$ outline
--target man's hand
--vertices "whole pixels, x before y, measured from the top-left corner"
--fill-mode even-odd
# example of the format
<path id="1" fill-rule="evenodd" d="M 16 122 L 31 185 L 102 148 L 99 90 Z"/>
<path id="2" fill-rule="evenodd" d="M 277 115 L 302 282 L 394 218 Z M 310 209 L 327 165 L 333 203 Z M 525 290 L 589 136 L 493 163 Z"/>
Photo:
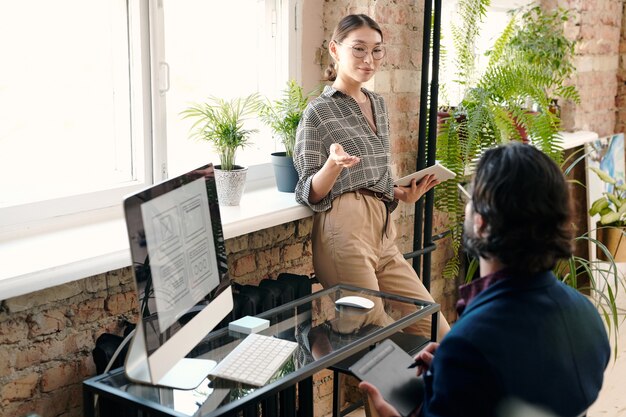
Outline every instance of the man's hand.
<path id="1" fill-rule="evenodd" d="M 371 404 L 380 417 L 400 417 L 399 412 L 383 398 L 379 390 L 373 385 L 367 382 L 363 381 L 359 385 L 359 389 L 368 396 Z M 418 366 L 417 371 L 417 376 L 419 376 L 427 371 L 431 366 L 436 351 L 440 344 L 438 343 L 431 342 L 413 358 L 416 361 L 420 360 L 423 364 Z M 421 406 L 411 413 L 411 416 L 416 416 L 420 413 Z"/>
<path id="2" fill-rule="evenodd" d="M 399 413 L 392 405 L 385 401 L 378 389 L 374 386 L 368 382 L 363 381 L 358 385 L 360 390 L 368 395 L 372 405 L 380 417 L 401 417 Z"/>
<path id="3" fill-rule="evenodd" d="M 431 342 L 422 350 L 414 357 L 415 362 L 419 360 L 424 364 L 417 367 L 417 376 L 419 376 L 426 372 L 430 367 L 434 358 L 435 353 L 438 347 L 439 347 L 439 343 Z"/>
<path id="4" fill-rule="evenodd" d="M 356 156 L 352 156 L 345 152 L 342 146 L 337 143 L 333 143 L 330 147 L 330 152 L 329 159 L 333 161 L 336 165 L 341 167 L 348 168 L 353 166 L 360 162 L 360 158 Z"/>

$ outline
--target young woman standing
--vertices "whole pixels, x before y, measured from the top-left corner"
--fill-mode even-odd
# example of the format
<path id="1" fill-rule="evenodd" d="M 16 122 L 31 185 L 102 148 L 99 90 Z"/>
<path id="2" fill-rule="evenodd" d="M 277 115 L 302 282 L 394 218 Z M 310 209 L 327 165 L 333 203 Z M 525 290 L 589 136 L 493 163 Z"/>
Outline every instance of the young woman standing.
<path id="1" fill-rule="evenodd" d="M 381 29 L 375 21 L 366 15 L 347 15 L 338 24 L 329 43 L 329 51 L 334 62 L 327 70 L 326 78 L 332 85 L 326 86 L 322 94 L 310 103 L 304 113 L 298 129 L 293 161 L 300 177 L 295 191 L 297 201 L 310 207 L 315 211 L 312 235 L 314 270 L 319 281 L 325 288 L 341 283 L 429 301 L 433 300 L 413 269 L 400 252 L 395 243 L 396 229 L 389 215 L 399 201 L 412 204 L 438 183 L 431 175 L 417 183 L 413 180 L 409 187 L 394 187 L 391 169 L 391 156 L 389 136 L 389 121 L 385 102 L 381 96 L 364 88 L 363 84 L 371 79 L 378 69 L 386 53 Z M 430 319 L 421 321 L 408 330 L 413 333 L 430 336 Z M 438 333 L 438 340 L 450 329 L 446 320 L 440 315 Z"/>

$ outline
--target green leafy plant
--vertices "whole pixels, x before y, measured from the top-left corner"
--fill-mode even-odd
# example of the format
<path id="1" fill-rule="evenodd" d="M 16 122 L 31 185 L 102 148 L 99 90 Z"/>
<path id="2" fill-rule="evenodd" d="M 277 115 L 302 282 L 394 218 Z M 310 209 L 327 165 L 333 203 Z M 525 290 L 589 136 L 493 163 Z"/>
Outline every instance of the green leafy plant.
<path id="1" fill-rule="evenodd" d="M 616 357 L 618 350 L 617 344 L 619 327 L 623 320 L 619 318 L 619 313 L 616 300 L 616 296 L 621 287 L 622 291 L 626 291 L 626 282 L 623 275 L 619 270 L 613 253 L 600 238 L 593 237 L 593 231 L 585 232 L 574 238 L 574 243 L 576 247 L 582 243 L 589 247 L 590 253 L 594 252 L 598 253 L 596 259 L 587 258 L 574 253 L 568 259 L 560 260 L 552 271 L 564 283 L 587 294 L 594 303 L 603 317 L 609 333 L 609 337 L 614 339 L 614 356 Z M 561 168 L 567 177 L 577 164 L 585 160 L 592 151 L 585 153 L 583 147 L 579 150 L 574 152 L 562 163 Z M 593 167 L 589 168 L 598 175 L 600 179 L 610 184 L 616 184 L 615 179 L 605 172 Z M 608 225 L 595 229 L 596 235 L 603 230 L 614 229 L 613 225 Z M 569 179 L 570 185 L 586 187 L 585 185 L 574 179 Z M 589 215 L 596 215 L 590 210 Z"/>
<path id="2" fill-rule="evenodd" d="M 190 128 L 192 138 L 211 142 L 220 158 L 221 169 L 228 171 L 235 169 L 235 158 L 237 149 L 247 146 L 250 142 L 250 137 L 256 130 L 244 129 L 244 122 L 258 107 L 259 99 L 256 93 L 245 97 L 236 98 L 229 101 L 215 97 L 209 97 L 207 102 L 194 104 L 181 112 L 183 118 L 197 119 Z"/>
<path id="3" fill-rule="evenodd" d="M 602 226 L 607 226 L 622 227 L 626 226 L 626 185 L 622 184 L 618 184 L 617 180 L 608 173 L 599 169 L 591 166 L 589 170 L 593 171 L 602 181 L 612 186 L 612 190 L 603 192 L 603 196 L 593 202 L 588 212 L 590 216 L 599 215 L 600 219 L 599 221 Z"/>
<path id="4" fill-rule="evenodd" d="M 437 208 L 447 213 L 452 237 L 452 245 L 455 255 L 445 267 L 443 273 L 445 277 L 455 277 L 459 274 L 460 261 L 457 255 L 460 245 L 464 213 L 457 189 L 458 184 L 464 182 L 473 169 L 474 164 L 486 149 L 512 140 L 527 141 L 536 146 L 558 163 L 562 162 L 562 140 L 559 135 L 560 120 L 551 110 L 551 104 L 555 96 L 569 100 L 578 101 L 579 97 L 575 88 L 564 84 L 567 78 L 573 74 L 574 68 L 572 62 L 574 43 L 565 37 L 563 25 L 568 19 L 567 12 L 561 9 L 545 13 L 539 6 L 514 13 L 508 24 L 489 52 L 489 62 L 483 74 L 476 74 L 474 48 L 489 0 L 460 0 L 459 7 L 460 26 L 452 26 L 453 41 L 456 52 L 457 81 L 464 91 L 461 101 L 453 106 L 446 106 L 445 112 L 441 112 L 438 125 L 436 157 L 439 162 L 456 173 L 455 179 L 447 181 L 437 187 Z M 559 59 L 545 59 L 546 55 L 555 56 Z"/>
<path id="5" fill-rule="evenodd" d="M 308 94 L 304 94 L 303 89 L 295 80 L 289 80 L 280 98 L 272 101 L 267 98 L 265 102 L 260 103 L 258 111 L 259 116 L 262 122 L 269 126 L 275 134 L 279 136 L 285 148 L 286 155 L 292 157 L 296 138 L 296 131 L 302 115 L 313 92 Z"/>
<path id="6" fill-rule="evenodd" d="M 523 60 L 534 69 L 544 75 L 544 89 L 548 96 L 578 99 L 578 94 L 573 85 L 567 85 L 567 80 L 575 70 L 573 59 L 575 48 L 575 42 L 566 37 L 563 30 L 563 24 L 569 21 L 569 11 L 562 8 L 558 8 L 552 11 L 544 11 L 539 5 L 522 11 L 521 18 L 516 20 L 516 27 L 509 41 L 509 45 L 507 49 L 511 56 L 511 63 L 517 63 Z"/>
<path id="7" fill-rule="evenodd" d="M 602 316 L 608 329 L 609 336 L 614 342 L 614 357 L 617 357 L 618 349 L 618 331 L 623 318 L 620 319 L 616 298 L 617 293 L 621 287 L 622 291 L 626 291 L 626 284 L 623 277 L 617 266 L 616 261 L 608 248 L 599 240 L 591 237 L 589 233 L 584 233 L 574 239 L 575 243 L 582 242 L 591 243 L 592 247 L 603 253 L 604 260 L 591 260 L 581 256 L 573 255 L 568 259 L 559 261 L 553 271 L 556 276 L 564 283 L 588 295 Z"/>

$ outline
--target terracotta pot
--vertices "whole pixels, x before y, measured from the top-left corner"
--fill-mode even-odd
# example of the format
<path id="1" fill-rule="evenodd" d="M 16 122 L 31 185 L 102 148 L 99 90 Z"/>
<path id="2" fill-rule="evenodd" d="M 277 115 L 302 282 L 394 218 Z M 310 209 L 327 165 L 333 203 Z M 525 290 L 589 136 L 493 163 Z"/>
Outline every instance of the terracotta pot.
<path id="1" fill-rule="evenodd" d="M 612 255 L 616 263 L 617 262 L 626 262 L 626 228 L 618 227 L 610 227 L 598 225 L 597 232 L 597 240 L 606 246 L 608 250 Z M 601 248 L 597 247 L 597 259 L 604 261 L 608 261 L 607 256 Z"/>
<path id="2" fill-rule="evenodd" d="M 529 143 L 528 134 L 525 127 L 520 123 L 517 122 L 517 117 L 516 119 L 513 115 L 512 117 L 514 121 L 516 129 L 518 132 L 520 136 L 522 143 L 528 144 Z M 528 110 L 524 112 L 529 115 L 535 115 L 539 114 L 539 113 L 535 111 Z"/>
<path id="3" fill-rule="evenodd" d="M 446 120 L 447 119 L 451 117 L 451 113 L 449 111 L 443 110 L 439 110 L 437 114 L 438 126 L 441 126 Z M 459 124 L 466 120 L 466 115 L 462 114 L 457 116 L 456 115 L 456 120 Z M 454 111 L 454 108 L 451 110 Z"/>

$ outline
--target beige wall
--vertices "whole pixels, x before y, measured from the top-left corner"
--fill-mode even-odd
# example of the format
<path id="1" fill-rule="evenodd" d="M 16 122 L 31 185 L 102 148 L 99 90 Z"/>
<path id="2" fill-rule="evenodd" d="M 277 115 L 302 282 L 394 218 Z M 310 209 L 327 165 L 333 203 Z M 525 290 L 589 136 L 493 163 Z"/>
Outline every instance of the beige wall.
<path id="1" fill-rule="evenodd" d="M 96 372 L 90 355 L 96 339 L 103 331 L 119 332 L 121 320 L 135 318 L 136 304 L 130 269 L 125 268 L 57 287 L 3 301 L 0 306 L 0 416 L 18 416 L 33 410 L 45 417 L 82 415 L 81 381 Z M 368 13 L 381 24 L 389 50 L 386 62 L 370 87 L 384 96 L 389 106 L 394 170 L 396 175 L 410 173 L 415 165 L 421 67 L 422 2 L 403 0 L 299 0 L 303 13 L 303 39 L 300 50 L 302 66 L 300 76 L 307 88 L 317 85 L 328 58 L 324 48 L 334 25 L 346 13 Z M 623 53 L 626 49 L 621 24 L 623 12 L 621 0 L 571 0 L 559 4 L 572 8 L 575 18 L 569 29 L 579 43 L 577 58 L 578 73 L 574 81 L 580 90 L 583 101 L 578 107 L 563 103 L 563 114 L 567 128 L 593 130 L 603 135 L 622 130 L 626 121 Z M 231 276 L 238 282 L 256 284 L 260 279 L 276 277 L 282 271 L 304 274 L 312 274 L 310 240 L 311 219 L 304 219 L 226 241 Z M 455 282 L 441 279 L 441 270 L 451 251 L 444 240 L 433 256 L 432 291 L 449 320 L 454 321 Z M 412 207 L 403 206 L 392 214 L 400 233 L 398 243 L 403 252 L 411 251 L 412 242 Z M 321 416 L 330 412 L 331 374 L 326 371 L 315 376 L 316 415 Z M 441 232 L 441 214 L 435 214 L 435 233 Z"/>

